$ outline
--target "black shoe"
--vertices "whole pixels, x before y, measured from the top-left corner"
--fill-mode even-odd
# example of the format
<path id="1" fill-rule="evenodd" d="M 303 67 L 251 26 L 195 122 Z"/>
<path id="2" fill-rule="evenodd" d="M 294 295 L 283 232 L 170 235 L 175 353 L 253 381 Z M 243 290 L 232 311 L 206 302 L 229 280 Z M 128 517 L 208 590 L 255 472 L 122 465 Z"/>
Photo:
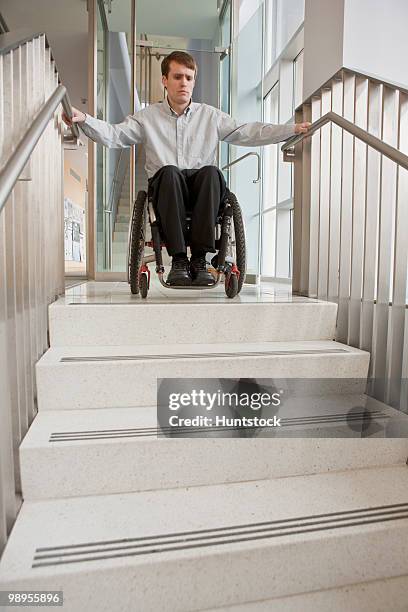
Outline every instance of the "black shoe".
<path id="1" fill-rule="evenodd" d="M 196 257 L 192 256 L 190 263 L 190 268 L 192 280 L 192 285 L 205 286 L 213 285 L 215 282 L 214 278 L 211 273 L 207 271 L 206 261 L 205 256 Z"/>
<path id="2" fill-rule="evenodd" d="M 174 256 L 172 260 L 172 266 L 166 280 L 167 284 L 174 286 L 189 286 L 192 282 L 190 273 L 189 268 L 189 263 L 187 257 Z"/>

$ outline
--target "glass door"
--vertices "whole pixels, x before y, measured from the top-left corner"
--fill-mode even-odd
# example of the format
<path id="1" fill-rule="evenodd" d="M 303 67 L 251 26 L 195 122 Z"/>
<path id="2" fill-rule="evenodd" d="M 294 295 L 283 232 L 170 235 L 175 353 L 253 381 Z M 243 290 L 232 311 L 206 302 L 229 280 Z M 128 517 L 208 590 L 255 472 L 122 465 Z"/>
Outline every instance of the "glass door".
<path id="1" fill-rule="evenodd" d="M 219 108 L 224 112 L 229 114 L 231 110 L 231 31 L 232 27 L 231 0 L 227 0 L 222 7 L 220 15 L 220 29 L 219 27 L 220 36 L 219 45 L 227 51 L 221 53 L 220 57 L 219 76 L 219 93 L 220 91 Z M 221 141 L 220 146 L 220 167 L 223 168 L 229 163 L 229 144 Z M 224 175 L 228 185 L 229 182 L 229 169 L 225 169 Z"/>
<path id="2" fill-rule="evenodd" d="M 107 2 L 106 0 L 97 0 L 97 117 L 110 123 L 120 123 L 131 111 L 133 98 L 132 93 L 132 18 L 134 12 L 132 8 L 132 0 L 126 0 L 120 3 Z M 109 149 L 97 144 L 96 163 L 96 226 L 97 248 L 97 272 L 116 271 L 126 270 L 127 229 L 130 216 L 131 198 L 130 179 L 131 149 Z"/>

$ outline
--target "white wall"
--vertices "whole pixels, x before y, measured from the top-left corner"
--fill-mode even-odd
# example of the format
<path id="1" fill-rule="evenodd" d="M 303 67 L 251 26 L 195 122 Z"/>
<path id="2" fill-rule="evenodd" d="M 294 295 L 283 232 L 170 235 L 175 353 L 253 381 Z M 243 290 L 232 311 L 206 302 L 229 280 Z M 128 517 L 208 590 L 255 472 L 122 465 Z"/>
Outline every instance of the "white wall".
<path id="1" fill-rule="evenodd" d="M 375 76 L 382 80 L 408 86 L 408 72 L 407 68 L 408 46 L 408 0 L 305 0 L 305 22 L 304 37 L 305 41 L 303 99 L 307 98 L 343 66 L 352 69 Z"/>
<path id="2" fill-rule="evenodd" d="M 326 81 L 338 70 L 342 67 L 343 57 L 343 33 L 344 11 L 344 0 L 305 0 L 304 53 L 303 99 L 309 97 L 320 85 Z M 359 2 L 359 0 L 351 0 L 351 2 Z"/>
<path id="3" fill-rule="evenodd" d="M 408 0 L 344 0 L 345 4 L 344 37 L 344 45 L 343 58 L 345 66 L 356 70 L 374 75 L 384 80 L 393 81 L 408 86 L 408 72 L 407 68 L 408 48 Z"/>

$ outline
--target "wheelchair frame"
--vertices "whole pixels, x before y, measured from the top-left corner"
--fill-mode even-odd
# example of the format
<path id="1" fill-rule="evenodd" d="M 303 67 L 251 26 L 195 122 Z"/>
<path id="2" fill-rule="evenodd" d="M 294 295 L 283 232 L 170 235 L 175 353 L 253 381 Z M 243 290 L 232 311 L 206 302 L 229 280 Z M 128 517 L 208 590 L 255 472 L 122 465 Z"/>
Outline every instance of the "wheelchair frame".
<path id="1" fill-rule="evenodd" d="M 241 210 L 235 195 L 227 189 L 226 195 L 223 202 L 224 205 L 217 218 L 215 229 L 216 233 L 215 247 L 219 249 L 212 259 L 212 263 L 216 272 L 216 277 L 213 284 L 205 286 L 190 285 L 186 286 L 169 285 L 163 278 L 165 271 L 162 258 L 162 247 L 166 245 L 161 240 L 159 223 L 154 210 L 152 199 L 146 191 L 139 191 L 133 207 L 131 222 L 129 228 L 127 264 L 127 274 L 132 294 L 139 294 L 146 299 L 150 285 L 150 271 L 147 264 L 155 261 L 157 274 L 161 285 L 167 288 L 188 290 L 201 289 L 211 289 L 217 286 L 223 276 L 226 296 L 233 299 L 240 291 L 245 279 L 246 264 L 245 243 L 245 232 Z M 151 241 L 145 241 L 147 217 L 151 228 Z M 145 246 L 153 248 L 154 254 L 144 256 L 144 250 Z M 235 245 L 236 261 L 228 254 Z M 235 242 L 233 238 L 233 229 L 235 236 Z"/>

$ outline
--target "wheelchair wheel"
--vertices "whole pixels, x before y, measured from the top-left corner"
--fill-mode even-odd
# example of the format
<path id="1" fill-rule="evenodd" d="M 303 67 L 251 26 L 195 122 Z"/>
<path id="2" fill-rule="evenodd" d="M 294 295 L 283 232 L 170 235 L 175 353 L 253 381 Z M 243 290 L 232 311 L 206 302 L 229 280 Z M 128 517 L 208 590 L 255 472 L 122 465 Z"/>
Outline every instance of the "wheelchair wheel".
<path id="1" fill-rule="evenodd" d="M 147 195 L 145 191 L 139 191 L 133 207 L 132 220 L 129 228 L 128 251 L 128 280 L 132 294 L 139 294 L 139 271 L 142 261 L 144 251 L 146 218 L 145 205 Z"/>
<path id="2" fill-rule="evenodd" d="M 228 196 L 228 200 L 233 210 L 234 240 L 233 239 L 235 251 L 233 255 L 235 262 L 240 274 L 238 280 L 235 275 L 231 274 L 230 279 L 234 276 L 237 281 L 237 290 L 236 294 L 238 294 L 241 290 L 245 280 L 246 270 L 246 256 L 245 235 L 245 231 L 241 208 L 235 195 L 231 191 Z M 226 294 L 229 296 L 226 288 Z"/>
<path id="3" fill-rule="evenodd" d="M 140 293 L 142 298 L 146 298 L 148 293 L 148 277 L 146 273 L 142 273 L 140 276 L 139 283 L 139 287 Z"/>

